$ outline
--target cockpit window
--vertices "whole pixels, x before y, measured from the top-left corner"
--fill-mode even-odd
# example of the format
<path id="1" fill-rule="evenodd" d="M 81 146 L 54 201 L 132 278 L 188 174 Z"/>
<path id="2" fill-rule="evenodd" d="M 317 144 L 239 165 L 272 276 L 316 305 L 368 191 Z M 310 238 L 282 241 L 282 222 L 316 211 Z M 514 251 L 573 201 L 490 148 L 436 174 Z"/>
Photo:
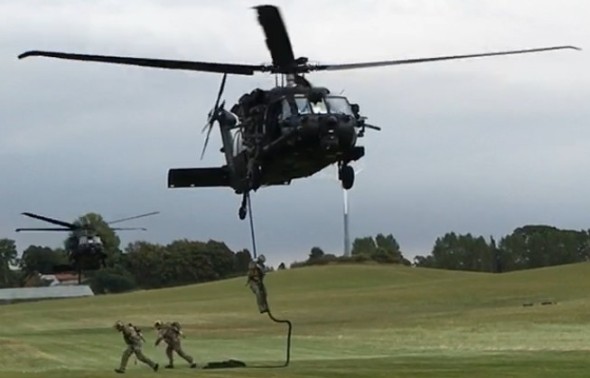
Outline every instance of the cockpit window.
<path id="1" fill-rule="evenodd" d="M 346 98 L 342 97 L 334 97 L 330 96 L 325 98 L 327 102 L 331 114 L 336 114 L 353 115 L 351 107 Z"/>
<path id="2" fill-rule="evenodd" d="M 311 105 L 313 113 L 318 114 L 324 114 L 328 113 L 327 107 L 326 104 L 323 99 L 315 103 L 312 102 Z"/>
<path id="3" fill-rule="evenodd" d="M 307 99 L 308 98 L 298 97 L 295 100 L 299 114 L 310 114 L 311 110 L 310 105 Z"/>

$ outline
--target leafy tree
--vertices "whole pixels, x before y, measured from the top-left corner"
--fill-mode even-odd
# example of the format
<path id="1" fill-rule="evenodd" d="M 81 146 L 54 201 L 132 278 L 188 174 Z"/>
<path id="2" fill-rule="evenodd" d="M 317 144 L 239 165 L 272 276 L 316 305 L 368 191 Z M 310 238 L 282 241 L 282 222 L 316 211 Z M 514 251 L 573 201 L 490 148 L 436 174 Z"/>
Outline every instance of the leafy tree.
<path id="1" fill-rule="evenodd" d="M 358 255 L 372 256 L 377 250 L 377 246 L 373 238 L 369 236 L 369 237 L 360 238 L 356 238 L 353 242 L 351 253 L 352 256 Z"/>
<path id="2" fill-rule="evenodd" d="M 323 250 L 319 247 L 316 246 L 311 249 L 309 256 L 309 261 L 320 260 L 325 254 Z"/>
<path id="3" fill-rule="evenodd" d="M 589 242 L 589 236 L 587 232 L 583 231 L 561 230 L 551 226 L 537 225 L 530 225 L 515 229 L 513 233 L 501 239 L 499 248 L 502 250 L 503 262 L 507 270 L 517 270 L 565 264 L 584 261 L 588 260 Z"/>
<path id="4" fill-rule="evenodd" d="M 55 267 L 68 264 L 68 259 L 65 253 L 65 251 L 60 249 L 54 250 L 48 247 L 32 245 L 23 251 L 20 261 L 20 268 L 26 276 L 36 273 L 46 274 L 50 274 L 54 273 Z"/>
<path id="5" fill-rule="evenodd" d="M 136 286 L 135 281 L 129 272 L 124 271 L 119 268 L 107 268 L 94 273 L 94 274 L 90 282 L 90 286 L 95 294 L 119 293 L 133 290 Z"/>
<path id="6" fill-rule="evenodd" d="M 380 233 L 375 238 L 369 237 L 358 238 L 353 241 L 352 251 L 351 252 L 353 257 L 357 257 L 362 256 L 371 260 L 382 263 L 402 263 L 407 265 L 411 265 L 409 261 L 403 257 L 399 244 L 392 234 L 384 235 Z"/>
<path id="7" fill-rule="evenodd" d="M 483 237 L 475 237 L 470 234 L 458 235 L 452 232 L 446 234 L 442 237 L 437 238 L 434 245 L 431 256 L 426 257 L 420 256 L 416 256 L 415 261 L 417 266 L 456 270 L 483 271 L 492 271 L 494 263 L 494 255 L 492 247 L 488 245 Z"/>
<path id="8" fill-rule="evenodd" d="M 10 268 L 11 265 L 15 265 L 17 261 L 17 251 L 15 241 L 10 239 L 0 239 L 0 287 L 12 287 L 15 283 L 16 279 L 16 275 Z"/>
<path id="9" fill-rule="evenodd" d="M 234 262 L 234 271 L 238 274 L 244 274 L 248 272 L 250 262 L 252 261 L 252 257 L 249 250 L 245 249 L 235 253 Z"/>
<path id="10" fill-rule="evenodd" d="M 164 246 L 158 244 L 154 244 L 142 241 L 138 241 L 128 244 L 125 250 L 126 260 L 125 267 L 131 274 L 139 286 L 145 288 L 154 288 L 163 286 L 162 282 L 168 279 L 173 279 L 174 272 L 166 273 L 173 277 L 163 276 L 164 272 L 161 266 L 164 260 L 168 257 Z"/>
<path id="11" fill-rule="evenodd" d="M 90 225 L 90 228 L 94 230 L 101 240 L 107 257 L 107 265 L 112 266 L 119 262 L 121 252 L 120 249 L 120 239 L 115 232 L 104 220 L 101 215 L 94 213 L 88 213 L 78 218 L 74 223 L 77 225 Z M 71 231 L 64 243 L 65 249 L 68 251 L 74 251 L 78 244 L 78 238 L 83 235 L 80 231 Z"/>

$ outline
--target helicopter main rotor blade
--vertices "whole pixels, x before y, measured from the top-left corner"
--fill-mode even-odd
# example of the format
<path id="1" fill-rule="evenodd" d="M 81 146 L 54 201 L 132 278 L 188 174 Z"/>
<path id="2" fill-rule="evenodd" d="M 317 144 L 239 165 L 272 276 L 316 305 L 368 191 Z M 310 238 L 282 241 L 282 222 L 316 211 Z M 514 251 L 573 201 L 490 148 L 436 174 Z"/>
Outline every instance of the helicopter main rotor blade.
<path id="1" fill-rule="evenodd" d="M 382 61 L 358 63 L 325 65 L 309 66 L 310 70 L 324 70 L 328 71 L 375 67 L 394 65 L 421 63 L 439 61 L 471 58 L 493 56 L 518 54 L 539 52 L 564 49 L 582 50 L 580 48 L 573 46 L 555 46 L 556 47 L 533 48 L 535 49 L 515 50 L 486 53 L 462 55 L 445 56 L 398 60 Z"/>
<path id="2" fill-rule="evenodd" d="M 262 65 L 250 65 L 189 61 L 172 60 L 114 56 L 96 55 L 81 54 L 45 51 L 28 51 L 18 56 L 21 59 L 31 56 L 41 56 L 61 59 L 87 61 L 118 64 L 170 69 L 211 72 L 225 73 L 243 75 L 252 75 L 257 71 L 268 71 L 269 67 Z"/>
<path id="3" fill-rule="evenodd" d="M 126 231 L 131 230 L 138 230 L 147 231 L 147 229 L 145 228 L 139 227 L 141 228 L 128 228 L 122 227 L 124 228 L 112 228 L 112 230 L 117 230 L 121 231 L 122 230 Z"/>
<path id="4" fill-rule="evenodd" d="M 266 38 L 266 44 L 271 54 L 275 68 L 279 68 L 279 72 L 287 72 L 295 66 L 295 59 L 290 40 L 284 23 L 277 7 L 270 5 L 264 5 L 255 7 L 258 14 L 258 20 L 264 31 Z"/>
<path id="5" fill-rule="evenodd" d="M 153 212 L 147 213 L 130 217 L 123 218 L 107 222 L 107 224 L 112 224 L 126 221 L 139 218 L 145 217 L 158 214 L 160 213 L 159 211 L 155 211 Z"/>
<path id="6" fill-rule="evenodd" d="M 72 229 L 66 228 L 18 228 L 14 231 L 18 232 L 23 231 L 72 231 Z"/>
<path id="7" fill-rule="evenodd" d="M 65 227 L 66 227 L 71 230 L 80 228 L 77 225 L 70 223 L 47 217 L 28 212 L 24 212 L 21 214 L 30 217 L 47 222 Z"/>

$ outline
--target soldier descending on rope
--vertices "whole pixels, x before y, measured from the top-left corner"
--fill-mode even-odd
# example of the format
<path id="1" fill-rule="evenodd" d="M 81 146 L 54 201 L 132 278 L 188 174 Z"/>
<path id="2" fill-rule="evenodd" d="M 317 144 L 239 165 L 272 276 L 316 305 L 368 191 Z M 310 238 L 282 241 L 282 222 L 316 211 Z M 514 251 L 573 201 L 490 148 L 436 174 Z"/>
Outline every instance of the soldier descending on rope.
<path id="1" fill-rule="evenodd" d="M 265 255 L 260 255 L 255 261 L 251 261 L 249 265 L 248 278 L 247 284 L 249 285 L 251 290 L 256 296 L 259 309 L 260 313 L 264 313 L 269 311 L 267 301 L 267 296 L 263 281 L 264 276 L 266 267 L 264 266 L 265 260 Z"/>
<path id="2" fill-rule="evenodd" d="M 194 359 L 183 351 L 180 338 L 184 338 L 179 322 L 172 322 L 171 324 L 165 323 L 165 324 L 158 320 L 154 325 L 158 332 L 158 336 L 155 344 L 157 347 L 162 340 L 163 340 L 167 343 L 166 354 L 169 360 L 169 364 L 164 367 L 167 368 L 174 368 L 173 359 L 173 353 L 175 352 L 189 363 L 191 368 L 196 368 L 198 364 L 194 363 Z"/>
<path id="3" fill-rule="evenodd" d="M 128 348 L 123 353 L 121 359 L 120 367 L 114 370 L 118 373 L 124 373 L 130 356 L 134 353 L 138 360 L 150 366 L 154 371 L 158 370 L 159 365 L 148 358 L 142 353 L 142 348 L 144 340 L 139 329 L 131 324 L 126 325 L 120 321 L 115 322 L 115 329 L 122 333 L 125 342 Z"/>

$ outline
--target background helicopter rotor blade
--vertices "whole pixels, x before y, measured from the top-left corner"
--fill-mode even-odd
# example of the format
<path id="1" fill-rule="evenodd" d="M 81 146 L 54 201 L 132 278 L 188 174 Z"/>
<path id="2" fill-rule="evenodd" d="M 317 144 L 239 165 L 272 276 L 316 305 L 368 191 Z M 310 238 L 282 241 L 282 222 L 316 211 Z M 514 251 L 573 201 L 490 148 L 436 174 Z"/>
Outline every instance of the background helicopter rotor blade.
<path id="1" fill-rule="evenodd" d="M 71 223 L 70 223 L 47 217 L 28 212 L 24 212 L 21 214 L 30 217 L 47 222 L 65 227 L 66 227 L 71 230 L 80 228 L 81 227 Z"/>
<path id="2" fill-rule="evenodd" d="M 119 64 L 158 68 L 197 71 L 237 74 L 240 75 L 252 75 L 258 71 L 267 71 L 271 68 L 263 65 L 251 65 L 190 61 L 128 57 L 86 54 L 82 54 L 34 50 L 36 51 L 28 51 L 18 56 L 21 59 L 32 56 L 39 56 L 70 60 L 75 60 Z"/>
<path id="3" fill-rule="evenodd" d="M 68 228 L 18 228 L 14 231 L 18 232 L 23 231 L 73 231 L 72 229 Z"/>
<path id="4" fill-rule="evenodd" d="M 121 231 L 122 230 L 126 231 L 131 230 L 138 230 L 147 231 L 147 229 L 142 227 L 130 228 L 132 227 L 126 228 L 128 227 L 115 227 L 117 228 L 112 228 L 112 230 L 117 230 Z"/>
<path id="5" fill-rule="evenodd" d="M 272 57 L 274 68 L 281 72 L 289 72 L 290 69 L 295 67 L 295 59 L 290 40 L 284 23 L 277 7 L 270 5 L 254 6 L 258 14 L 258 20 L 263 29 L 266 39 L 266 44 Z"/>
<path id="6" fill-rule="evenodd" d="M 219 109 L 222 109 L 224 107 L 225 101 L 222 102 L 220 107 L 219 102 L 223 93 L 226 81 L 227 74 L 224 74 L 222 79 L 216 100 L 213 108 L 210 112 L 208 116 L 208 121 L 202 131 L 203 133 L 207 129 L 207 133 L 203 147 L 200 158 L 202 160 L 208 143 L 211 131 L 212 130 L 214 121 L 217 120 Z"/>
<path id="7" fill-rule="evenodd" d="M 310 66 L 309 70 L 325 70 L 330 71 L 351 69 L 375 67 L 394 65 L 411 64 L 437 61 L 461 59 L 481 57 L 518 54 L 539 52 L 564 49 L 582 50 L 580 48 L 573 46 L 555 46 L 553 47 L 548 47 L 520 50 L 514 50 L 486 53 L 461 55 L 445 56 L 421 58 L 398 60 L 382 61 L 346 64 L 340 64 L 324 65 Z"/>
<path id="8" fill-rule="evenodd" d="M 108 224 L 112 224 L 126 221 L 139 218 L 145 217 L 158 214 L 160 213 L 159 211 L 155 211 L 153 212 L 147 213 L 130 217 L 123 218 L 114 220 L 113 221 L 105 222 Z"/>

